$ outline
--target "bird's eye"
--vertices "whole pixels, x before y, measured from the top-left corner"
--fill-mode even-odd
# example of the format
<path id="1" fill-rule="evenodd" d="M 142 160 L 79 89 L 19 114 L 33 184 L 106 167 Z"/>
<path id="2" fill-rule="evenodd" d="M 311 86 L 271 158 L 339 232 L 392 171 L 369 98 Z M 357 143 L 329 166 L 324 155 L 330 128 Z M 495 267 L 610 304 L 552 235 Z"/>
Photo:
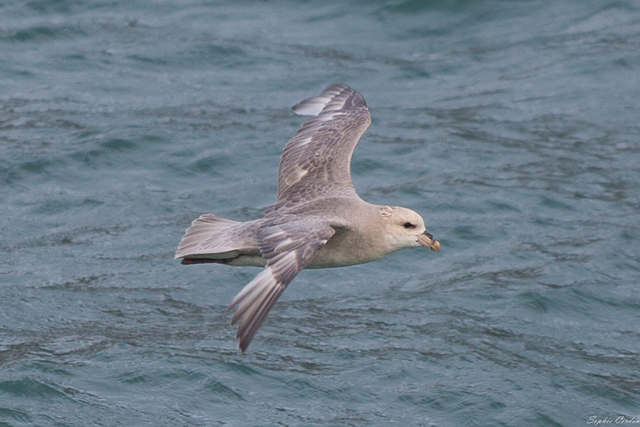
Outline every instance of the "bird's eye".
<path id="1" fill-rule="evenodd" d="M 415 225 L 409 222 L 407 222 L 403 224 L 403 227 L 407 229 L 412 229 L 416 227 Z"/>

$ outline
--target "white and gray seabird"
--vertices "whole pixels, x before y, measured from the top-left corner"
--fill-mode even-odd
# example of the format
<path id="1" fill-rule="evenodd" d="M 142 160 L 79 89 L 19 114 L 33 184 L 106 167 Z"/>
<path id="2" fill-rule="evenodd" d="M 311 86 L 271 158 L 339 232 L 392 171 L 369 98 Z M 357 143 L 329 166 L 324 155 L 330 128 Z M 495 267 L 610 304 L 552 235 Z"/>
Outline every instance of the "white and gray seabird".
<path id="1" fill-rule="evenodd" d="M 295 114 L 315 116 L 306 121 L 284 149 L 279 167 L 277 201 L 265 210 L 263 218 L 245 222 L 237 222 L 210 214 L 201 215 L 187 230 L 178 247 L 175 257 L 182 258 L 182 264 L 219 263 L 235 266 L 259 266 L 265 268 L 234 297 L 229 308 L 236 308 L 231 325 L 238 323 L 237 335 L 240 351 L 245 351 L 270 310 L 288 285 L 303 268 L 332 268 L 371 262 L 403 248 L 425 246 L 436 252 L 441 246 L 426 230 L 424 219 L 417 213 L 404 207 L 374 205 L 366 202 L 357 195 L 351 179 L 350 164 L 355 145 L 372 121 L 363 95 L 344 84 L 333 84 L 318 96 L 306 100 L 293 107 Z"/>

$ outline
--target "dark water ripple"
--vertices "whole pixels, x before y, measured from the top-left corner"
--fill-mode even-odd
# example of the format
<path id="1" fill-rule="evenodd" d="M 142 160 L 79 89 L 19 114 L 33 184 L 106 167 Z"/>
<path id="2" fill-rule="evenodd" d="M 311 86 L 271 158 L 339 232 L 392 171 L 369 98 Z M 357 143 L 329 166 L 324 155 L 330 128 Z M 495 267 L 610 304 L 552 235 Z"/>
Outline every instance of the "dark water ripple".
<path id="1" fill-rule="evenodd" d="M 640 301 L 637 290 L 640 267 L 640 129 L 638 125 L 640 9 L 631 1 L 494 2 L 428 1 L 294 3 L 290 2 L 97 2 L 38 0 L 0 3 L 0 209 L 0 425 L 115 426 L 255 425 L 582 426 L 591 418 L 640 418 Z M 273 199 L 280 150 L 302 121 L 290 113 L 290 106 L 335 81 L 344 81 L 365 93 L 374 121 L 353 158 L 353 176 L 360 194 L 371 202 L 407 205 L 425 214 L 430 229 L 444 245 L 438 254 L 404 250 L 376 263 L 344 269 L 302 272 L 271 314 L 246 356 L 238 354 L 226 304 L 258 270 L 180 266 L 171 257 L 184 228 L 200 213 L 211 212 L 237 219 L 255 218 Z"/>

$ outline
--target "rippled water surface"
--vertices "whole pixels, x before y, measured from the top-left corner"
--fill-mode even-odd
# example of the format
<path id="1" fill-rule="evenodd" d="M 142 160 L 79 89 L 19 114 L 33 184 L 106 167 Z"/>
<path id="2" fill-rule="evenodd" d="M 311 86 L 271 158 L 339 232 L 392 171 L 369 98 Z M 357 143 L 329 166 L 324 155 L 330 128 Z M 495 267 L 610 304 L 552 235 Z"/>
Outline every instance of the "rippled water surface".
<path id="1" fill-rule="evenodd" d="M 0 3 L 0 426 L 205 426 L 216 425 L 367 426 L 577 426 L 640 419 L 640 6 L 632 0 L 496 1 L 160 1 L 9 0 Z M 227 304 L 259 270 L 212 265 L 182 266 L 172 256 L 190 220 L 207 211 L 238 220 L 255 219 L 275 198 L 280 151 L 302 122 L 289 107 L 334 82 L 345 82 L 364 93 L 374 120 L 355 152 L 352 165 L 356 189 L 369 202 L 408 206 L 423 214 L 442 251 L 403 250 L 375 263 L 340 269 L 303 271 L 285 292 L 245 355 L 239 354 Z"/>

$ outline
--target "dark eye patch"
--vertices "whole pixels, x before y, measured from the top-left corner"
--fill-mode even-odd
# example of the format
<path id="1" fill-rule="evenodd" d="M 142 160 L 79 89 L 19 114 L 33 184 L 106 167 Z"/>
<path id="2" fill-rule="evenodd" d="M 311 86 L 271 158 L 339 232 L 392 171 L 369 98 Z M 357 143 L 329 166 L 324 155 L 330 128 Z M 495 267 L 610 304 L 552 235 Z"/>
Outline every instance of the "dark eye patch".
<path id="1" fill-rule="evenodd" d="M 416 228 L 416 225 L 413 224 L 409 222 L 407 222 L 403 224 L 403 227 L 407 229 L 411 229 Z"/>

